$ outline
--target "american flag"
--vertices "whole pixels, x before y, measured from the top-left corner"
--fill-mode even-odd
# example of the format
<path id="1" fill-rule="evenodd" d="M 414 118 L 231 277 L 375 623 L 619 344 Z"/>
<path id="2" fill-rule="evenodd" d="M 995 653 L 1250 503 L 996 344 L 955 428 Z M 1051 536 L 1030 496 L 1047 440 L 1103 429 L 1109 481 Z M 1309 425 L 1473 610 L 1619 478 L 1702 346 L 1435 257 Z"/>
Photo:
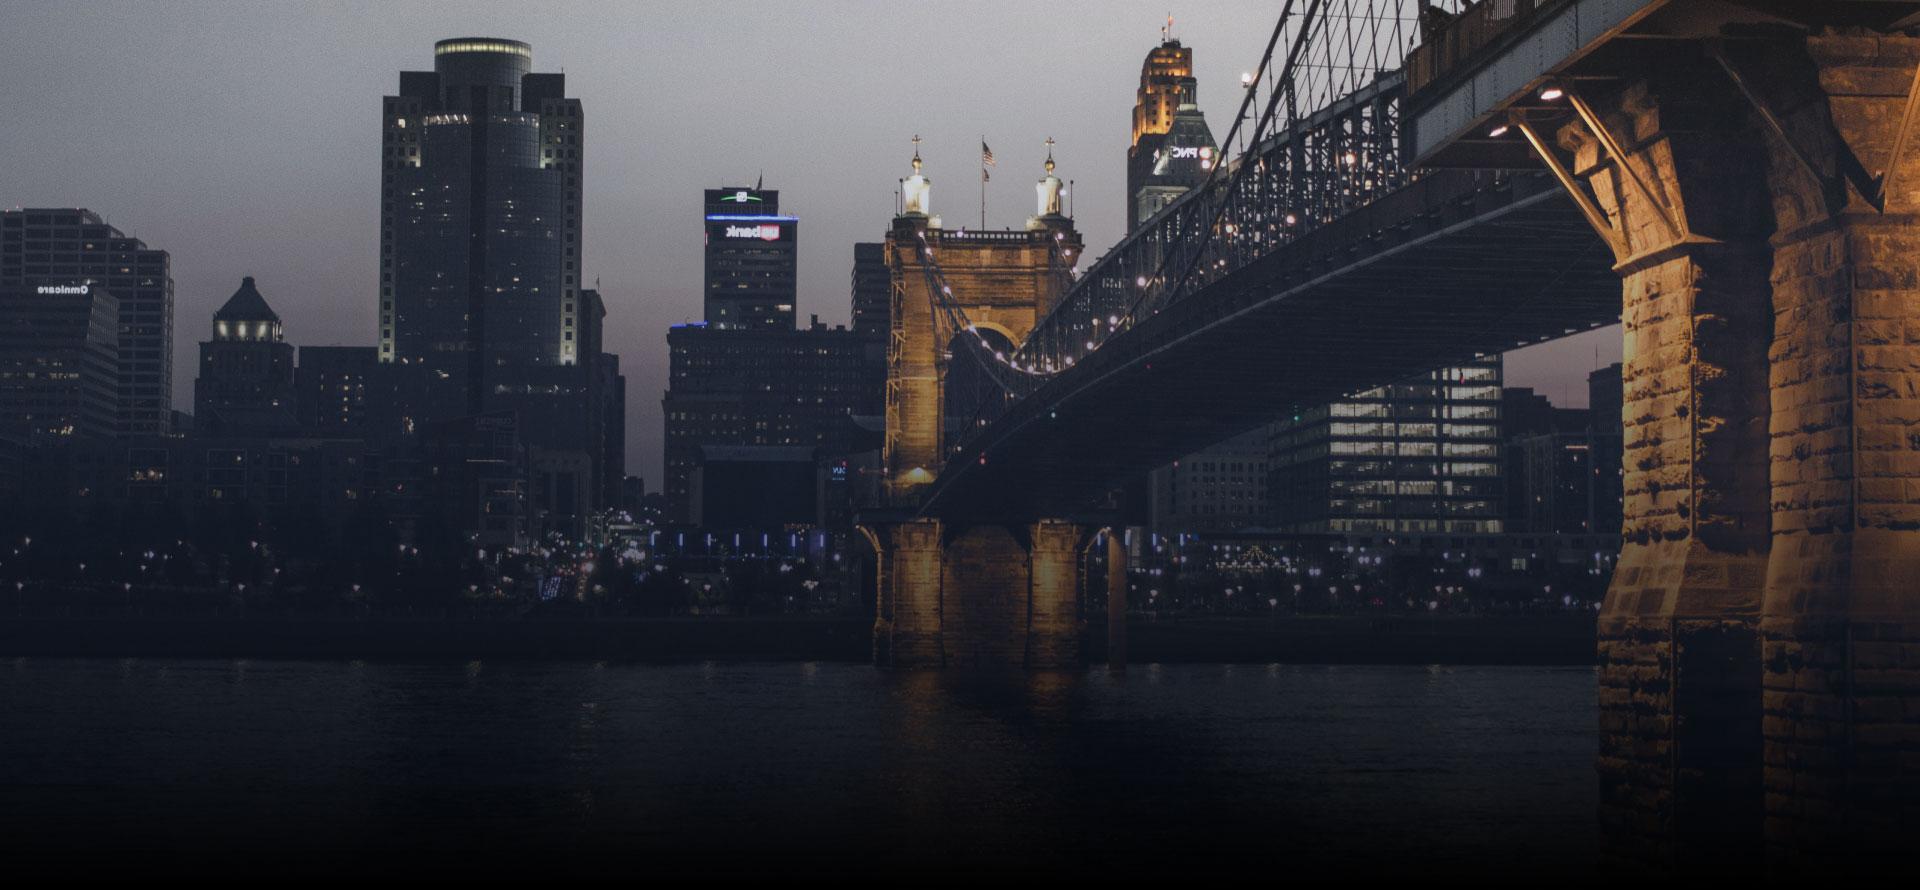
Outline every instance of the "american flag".
<path id="1" fill-rule="evenodd" d="M 984 165 L 991 166 L 996 166 L 995 156 L 988 145 L 982 140 L 982 161 Z"/>

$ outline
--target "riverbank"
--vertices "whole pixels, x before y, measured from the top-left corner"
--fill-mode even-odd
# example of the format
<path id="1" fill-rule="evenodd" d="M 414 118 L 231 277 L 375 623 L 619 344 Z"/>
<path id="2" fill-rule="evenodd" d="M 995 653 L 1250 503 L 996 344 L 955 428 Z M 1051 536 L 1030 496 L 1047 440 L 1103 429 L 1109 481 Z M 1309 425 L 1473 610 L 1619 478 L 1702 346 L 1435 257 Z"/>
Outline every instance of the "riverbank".
<path id="1" fill-rule="evenodd" d="M 0 618 L 0 656 L 255 658 L 350 658 L 396 660 L 479 659 L 602 659 L 647 661 L 736 660 L 865 662 L 871 655 L 871 620 L 857 617 L 771 616 L 766 617 L 477 619 L 403 618 L 158 618 L 154 617 Z M 1134 618 L 1129 625 L 1129 661 L 1143 663 L 1482 664 L 1569 665 L 1594 663 L 1594 619 L 1581 615 L 1526 616 L 1206 618 Z M 1106 659 L 1104 626 L 1092 625 L 1083 648 L 1090 662 Z"/>

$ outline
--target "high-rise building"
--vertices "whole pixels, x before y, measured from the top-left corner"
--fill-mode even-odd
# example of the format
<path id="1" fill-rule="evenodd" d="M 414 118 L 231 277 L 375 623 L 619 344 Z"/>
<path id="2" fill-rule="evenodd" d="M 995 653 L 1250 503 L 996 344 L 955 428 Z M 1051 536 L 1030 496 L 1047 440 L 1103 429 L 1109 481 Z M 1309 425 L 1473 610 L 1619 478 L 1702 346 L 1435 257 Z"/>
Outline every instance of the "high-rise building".
<path id="1" fill-rule="evenodd" d="M 1369 390 L 1300 412 L 1274 426 L 1269 489 L 1275 528 L 1286 533 L 1494 534 L 1503 531 L 1504 481 L 1501 415 L 1503 362 L 1500 356 L 1491 356 Z"/>
<path id="2" fill-rule="evenodd" d="M 1197 81 L 1193 74 L 1193 51 L 1169 36 L 1144 59 L 1134 110 L 1127 168 L 1127 228 L 1130 232 L 1188 191 L 1206 181 L 1216 161 L 1217 147 L 1197 102 Z"/>
<path id="3" fill-rule="evenodd" d="M 0 212 L 0 288 L 32 288 L 86 283 L 106 289 L 118 305 L 117 340 L 116 432 L 122 435 L 164 434 L 170 430 L 172 414 L 172 339 L 173 289 L 168 252 L 155 250 L 106 223 L 101 216 L 87 209 L 29 209 Z"/>
<path id="4" fill-rule="evenodd" d="M 67 284 L 40 283 L 30 286 L 0 286 L 0 432 L 29 440 L 62 440 L 111 437 L 117 429 L 119 401 L 119 306 L 107 289 L 80 281 Z"/>
<path id="5" fill-rule="evenodd" d="M 200 343 L 200 370 L 195 382 L 195 426 L 198 433 L 225 436 L 264 436 L 293 434 L 299 426 L 295 400 L 295 352 L 292 345 L 285 342 L 280 318 L 260 294 L 252 277 L 248 277 L 213 317 L 212 340 Z"/>
<path id="6" fill-rule="evenodd" d="M 531 73 L 532 47 L 520 41 L 489 38 L 459 38 L 436 42 L 434 71 L 402 71 L 399 91 L 383 99 L 379 328 L 380 361 L 410 368 L 425 380 L 425 405 L 415 410 L 422 419 L 488 411 L 495 386 L 511 386 L 517 371 L 574 365 L 580 362 L 583 116 L 580 102 L 565 95 L 564 74 Z"/>
<path id="7" fill-rule="evenodd" d="M 532 72 L 532 48 L 524 42 L 492 38 L 457 38 L 436 42 L 433 72 L 401 72 L 399 92 L 384 99 L 379 359 L 403 405 L 398 428 L 419 433 L 432 422 L 464 416 L 513 414 L 516 435 L 541 475 L 531 493 L 530 514 L 548 531 L 584 535 L 590 514 L 615 497 L 623 469 L 614 446 L 622 443 L 624 383 L 615 357 L 600 352 L 604 304 L 582 275 L 583 115 L 580 101 L 567 96 L 564 75 Z"/>
<path id="8" fill-rule="evenodd" d="M 1132 133 L 1127 162 L 1127 225 L 1130 232 L 1206 180 L 1215 161 L 1216 144 L 1197 104 L 1192 49 L 1167 35 L 1144 59 L 1132 117 Z M 1256 431 L 1191 454 L 1152 472 L 1148 480 L 1150 527 L 1160 533 L 1235 531 L 1263 524 L 1267 503 L 1265 496 L 1267 465 L 1265 433 Z"/>
<path id="9" fill-rule="evenodd" d="M 705 322 L 714 329 L 794 330 L 797 286 L 796 258 L 798 218 L 779 214 L 779 191 L 756 188 L 732 187 L 704 191 L 705 259 L 704 308 Z"/>
<path id="10" fill-rule="evenodd" d="M 885 337 L 890 330 L 892 290 L 891 269 L 886 256 L 885 242 L 863 242 L 854 244 L 854 264 L 852 274 L 852 302 L 851 313 L 853 330 L 864 335 Z"/>

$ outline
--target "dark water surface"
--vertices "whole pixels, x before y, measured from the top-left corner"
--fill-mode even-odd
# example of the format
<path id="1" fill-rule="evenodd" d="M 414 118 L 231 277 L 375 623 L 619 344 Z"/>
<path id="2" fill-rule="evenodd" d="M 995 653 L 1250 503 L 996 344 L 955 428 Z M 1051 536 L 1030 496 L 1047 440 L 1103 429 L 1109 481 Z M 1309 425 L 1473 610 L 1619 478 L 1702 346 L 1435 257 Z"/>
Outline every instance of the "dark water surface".
<path id="1" fill-rule="evenodd" d="M 0 663 L 0 852 L 10 872 L 371 874 L 399 877 L 756 872 L 782 879 L 823 872 L 931 879 L 1012 868 L 1140 876 L 1157 871 L 1512 876 L 1589 874 L 1595 851 L 1595 669 L 1507 667 L 1136 666 L 1121 680 L 1103 671 L 990 679 L 890 673 L 844 664 L 402 663 L 14 658 Z"/>

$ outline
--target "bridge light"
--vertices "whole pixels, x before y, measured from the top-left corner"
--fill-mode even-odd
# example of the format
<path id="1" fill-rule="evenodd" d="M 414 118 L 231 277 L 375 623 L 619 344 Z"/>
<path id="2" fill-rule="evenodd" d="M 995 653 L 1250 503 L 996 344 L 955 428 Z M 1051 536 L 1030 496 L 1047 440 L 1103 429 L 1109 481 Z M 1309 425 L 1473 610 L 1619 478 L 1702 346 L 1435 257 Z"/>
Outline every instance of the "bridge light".
<path id="1" fill-rule="evenodd" d="M 1565 92 L 1560 88 L 1556 86 L 1548 86 L 1539 94 L 1539 98 L 1544 101 L 1553 101 L 1562 98 Z"/>
<path id="2" fill-rule="evenodd" d="M 1254 81 L 1254 75 L 1250 72 L 1243 71 L 1240 79 L 1243 86 L 1250 87 Z"/>
<path id="3" fill-rule="evenodd" d="M 1492 129 L 1488 134 L 1488 138 L 1498 138 L 1506 134 L 1509 130 L 1508 124 L 1500 124 Z"/>

